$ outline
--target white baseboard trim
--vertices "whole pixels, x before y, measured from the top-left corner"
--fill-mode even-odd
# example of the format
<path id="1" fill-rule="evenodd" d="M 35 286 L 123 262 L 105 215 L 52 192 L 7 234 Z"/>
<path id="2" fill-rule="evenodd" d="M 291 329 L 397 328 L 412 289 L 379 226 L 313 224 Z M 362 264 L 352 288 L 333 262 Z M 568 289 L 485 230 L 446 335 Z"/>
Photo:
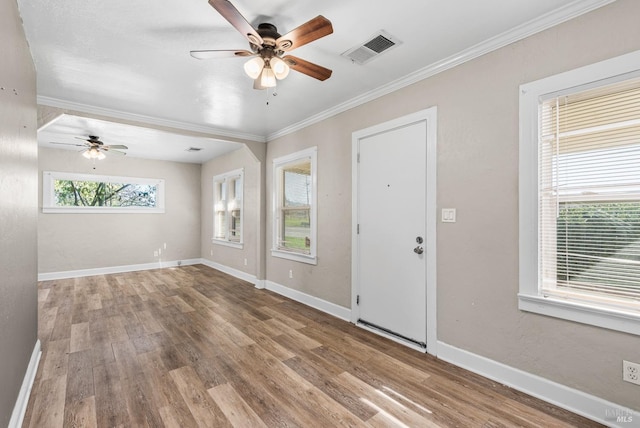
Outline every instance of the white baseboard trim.
<path id="1" fill-rule="evenodd" d="M 258 289 L 265 289 L 266 287 L 266 280 L 258 280 L 256 279 L 255 283 L 255 287 Z"/>
<path id="2" fill-rule="evenodd" d="M 351 322 L 351 309 L 346 308 L 324 300 L 273 282 L 267 280 L 265 283 L 266 289 L 301 303 L 349 322 Z"/>
<path id="3" fill-rule="evenodd" d="M 610 427 L 640 427 L 640 413 L 597 397 L 552 381 L 506 365 L 476 354 L 455 347 L 439 341 L 438 346 L 438 358 L 540 399 Z"/>
<path id="4" fill-rule="evenodd" d="M 257 280 L 255 275 L 250 274 L 239 270 L 234 268 L 229 267 L 213 261 L 203 258 L 200 263 L 242 280 L 255 284 Z"/>
<path id="5" fill-rule="evenodd" d="M 38 281 L 43 281 L 63 279 L 90 276 L 111 274 L 138 271 L 155 269 L 190 265 L 198 264 L 202 263 L 203 259 L 197 258 L 199 259 L 193 259 L 169 261 L 165 261 L 143 264 L 127 265 L 77 270 L 45 273 L 38 273 Z"/>
<path id="6" fill-rule="evenodd" d="M 41 344 L 40 340 L 37 340 L 32 353 L 23 381 L 21 388 L 8 425 L 8 428 L 20 428 L 23 422 L 31 392 L 37 371 L 42 352 L 41 351 Z"/>

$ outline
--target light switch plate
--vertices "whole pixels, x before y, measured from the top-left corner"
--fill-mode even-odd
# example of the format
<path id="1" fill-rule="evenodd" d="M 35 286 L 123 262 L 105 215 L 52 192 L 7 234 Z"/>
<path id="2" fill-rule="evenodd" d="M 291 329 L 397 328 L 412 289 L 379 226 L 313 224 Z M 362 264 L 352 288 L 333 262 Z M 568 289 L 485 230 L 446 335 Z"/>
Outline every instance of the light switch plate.
<path id="1" fill-rule="evenodd" d="M 443 208 L 442 211 L 442 216 L 441 221 L 444 222 L 456 222 L 456 209 L 454 208 Z"/>

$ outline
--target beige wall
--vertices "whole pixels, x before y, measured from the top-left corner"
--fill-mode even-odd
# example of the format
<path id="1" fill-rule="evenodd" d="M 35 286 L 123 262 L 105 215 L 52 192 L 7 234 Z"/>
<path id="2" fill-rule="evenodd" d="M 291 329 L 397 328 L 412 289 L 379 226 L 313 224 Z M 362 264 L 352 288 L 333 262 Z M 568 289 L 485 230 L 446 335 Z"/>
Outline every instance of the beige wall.
<path id="1" fill-rule="evenodd" d="M 200 181 L 201 165 L 111 156 L 96 163 L 96 169 L 92 170 L 92 163 L 74 151 L 40 148 L 39 162 L 40 180 L 42 180 L 42 170 L 135 177 L 161 178 L 165 180 L 165 214 L 45 214 L 40 211 L 38 218 L 38 272 L 44 273 L 170 261 L 200 258 Z M 162 256 L 155 257 L 153 252 L 162 248 Z M 38 202 L 42 206 L 41 191 Z"/>
<path id="2" fill-rule="evenodd" d="M 518 89 L 520 84 L 632 51 L 640 49 L 640 1 L 620 0 L 612 4 L 329 119 L 323 122 L 267 143 L 267 196 L 272 192 L 270 164 L 272 159 L 314 145 L 318 145 L 318 205 L 319 213 L 318 266 L 312 266 L 267 256 L 267 279 L 343 306 L 350 305 L 351 163 L 351 133 L 360 129 L 433 106 L 438 106 L 437 206 L 457 208 L 458 222 L 437 225 L 438 339 L 449 344 L 634 409 L 640 409 L 639 387 L 621 381 L 621 359 L 640 361 L 640 337 L 519 311 L 517 305 L 518 279 Z M 271 225 L 270 204 L 268 200 L 267 225 Z M 271 245 L 271 230 L 267 226 L 267 245 Z M 294 270 L 294 279 L 287 278 L 289 268 Z"/>
<path id="3" fill-rule="evenodd" d="M 8 426 L 37 338 L 37 236 L 37 201 L 36 78 L 34 67 L 24 34 L 15 0 L 0 1 L 0 119 L 0 386 L 0 426 Z"/>
<path id="4" fill-rule="evenodd" d="M 350 275 L 351 251 L 351 130 L 342 115 L 268 143 L 266 169 L 267 209 L 266 214 L 267 280 L 283 285 L 345 307 L 350 307 L 351 293 Z M 273 201 L 271 197 L 273 190 L 273 159 L 308 148 L 317 146 L 318 213 L 317 266 L 270 256 L 273 240 L 272 224 L 273 220 L 272 210 Z M 289 270 L 293 271 L 293 279 L 289 278 Z"/>
<path id="5" fill-rule="evenodd" d="M 201 245 L 201 253 L 203 258 L 246 273 L 250 275 L 258 276 L 261 255 L 259 223 L 260 219 L 260 176 L 261 170 L 260 163 L 249 148 L 245 147 L 212 160 L 202 166 L 201 181 L 202 192 L 201 225 L 202 232 Z M 244 169 L 243 216 L 243 248 L 239 249 L 212 243 L 213 231 L 213 177 L 222 174 L 238 169 Z M 243 264 L 246 258 L 247 265 Z"/>

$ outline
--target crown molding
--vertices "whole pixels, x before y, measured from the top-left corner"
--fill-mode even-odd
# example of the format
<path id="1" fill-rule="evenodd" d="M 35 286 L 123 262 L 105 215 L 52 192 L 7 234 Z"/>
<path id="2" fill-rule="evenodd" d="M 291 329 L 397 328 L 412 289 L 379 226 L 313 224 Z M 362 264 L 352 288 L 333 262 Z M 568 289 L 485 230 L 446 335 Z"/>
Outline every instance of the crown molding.
<path id="1" fill-rule="evenodd" d="M 85 113 L 119 119 L 143 123 L 144 124 L 160 126 L 182 130 L 208 134 L 214 137 L 222 137 L 240 139 L 258 142 L 266 142 L 265 136 L 241 133 L 195 124 L 143 115 L 105 108 L 43 96 L 37 96 L 37 104 Z"/>
<path id="2" fill-rule="evenodd" d="M 459 52 L 449 57 L 434 63 L 404 77 L 314 115 L 306 119 L 268 135 L 267 142 L 302 129 L 356 107 L 457 66 L 486 54 L 550 28 L 611 3 L 617 0 L 577 0 L 558 9 Z"/>

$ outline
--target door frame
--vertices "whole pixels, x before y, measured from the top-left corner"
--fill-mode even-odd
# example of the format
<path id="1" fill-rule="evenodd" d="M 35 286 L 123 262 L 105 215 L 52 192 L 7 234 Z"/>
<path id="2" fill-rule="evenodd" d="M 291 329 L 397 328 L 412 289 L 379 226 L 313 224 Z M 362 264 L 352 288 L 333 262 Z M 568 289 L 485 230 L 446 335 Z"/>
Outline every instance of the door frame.
<path id="1" fill-rule="evenodd" d="M 356 299 L 360 288 L 358 271 L 359 271 L 358 223 L 359 217 L 358 208 L 359 194 L 358 183 L 359 169 L 358 154 L 360 140 L 384 132 L 419 122 L 426 122 L 427 129 L 426 166 L 426 238 L 425 242 L 426 262 L 426 300 L 425 304 L 427 328 L 427 345 L 426 352 L 432 355 L 437 355 L 437 334 L 436 269 L 436 232 L 437 214 L 436 207 L 437 123 L 437 107 L 434 106 L 423 110 L 357 131 L 352 133 L 352 252 L 351 257 L 352 261 L 351 272 L 352 281 L 351 294 L 351 322 L 357 324 L 359 316 L 359 311 Z M 386 336 L 394 340 L 393 336 Z"/>

